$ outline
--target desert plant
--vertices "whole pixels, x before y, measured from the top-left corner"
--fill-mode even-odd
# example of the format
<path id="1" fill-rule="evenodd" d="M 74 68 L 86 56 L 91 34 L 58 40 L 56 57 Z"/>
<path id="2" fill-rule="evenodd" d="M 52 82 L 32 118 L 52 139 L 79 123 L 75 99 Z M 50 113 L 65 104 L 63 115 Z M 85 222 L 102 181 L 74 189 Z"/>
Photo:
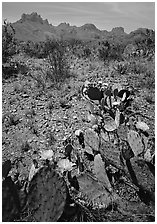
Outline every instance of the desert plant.
<path id="1" fill-rule="evenodd" d="M 98 56 L 100 60 L 104 61 L 105 64 L 105 62 L 108 58 L 109 54 L 110 45 L 108 41 L 104 42 L 103 43 L 102 41 L 101 46 L 102 47 L 98 48 Z"/>
<path id="2" fill-rule="evenodd" d="M 114 67 L 114 68 L 118 73 L 124 75 L 122 74 L 126 74 L 128 68 L 128 64 L 123 62 L 121 62 L 117 63 Z"/>
<path id="3" fill-rule="evenodd" d="M 87 47 L 85 47 L 83 51 L 83 54 L 85 58 L 88 58 L 91 54 L 91 50 Z"/>
<path id="4" fill-rule="evenodd" d="M 56 41 L 50 40 L 48 39 L 45 43 L 45 51 L 47 56 L 47 60 L 49 64 L 49 70 L 47 73 L 47 77 L 49 77 L 53 83 L 57 83 L 56 84 L 63 81 L 68 77 L 69 77 L 69 67 L 66 60 L 65 53 L 65 47 L 63 43 L 63 42 Z"/>
<path id="5" fill-rule="evenodd" d="M 47 136 L 48 146 L 53 146 L 55 144 L 56 140 L 56 139 L 53 132 L 51 131 L 49 131 L 46 136 Z"/>
<path id="6" fill-rule="evenodd" d="M 29 73 L 28 73 L 31 78 L 36 81 L 36 84 L 37 88 L 41 88 L 41 91 L 45 91 L 47 78 L 47 74 L 45 70 L 39 66 L 32 66 L 30 69 Z"/>
<path id="7" fill-rule="evenodd" d="M 154 104 L 155 103 L 155 99 L 154 98 L 153 93 L 147 93 L 145 96 L 145 100 L 150 104 Z"/>
<path id="8" fill-rule="evenodd" d="M 28 209 L 30 212 L 32 217 L 34 217 L 34 220 L 39 221 L 57 221 L 63 213 L 66 202 L 67 194 L 67 190 L 65 182 L 63 178 L 59 177 L 59 176 L 53 168 L 52 166 L 47 166 L 49 167 L 44 167 L 39 170 L 36 174 L 31 181 L 29 186 L 28 203 Z"/>
<path id="9" fill-rule="evenodd" d="M 29 145 L 28 141 L 23 141 L 22 145 L 21 146 L 21 150 L 22 152 L 26 152 L 30 150 L 31 148 L 30 143 Z"/>
<path id="10" fill-rule="evenodd" d="M 8 118 L 8 125 L 10 126 L 14 125 L 15 127 L 20 121 L 20 120 L 18 116 L 13 114 L 10 114 Z"/>
<path id="11" fill-rule="evenodd" d="M 13 27 L 10 23 L 5 20 L 4 19 L 4 23 L 2 29 L 2 63 L 4 63 L 9 62 L 13 55 L 16 54 L 16 41 L 14 35 L 15 35 L 15 31 Z"/>
<path id="12" fill-rule="evenodd" d="M 47 107 L 49 111 L 50 115 L 51 114 L 53 109 L 54 109 L 55 105 L 55 103 L 53 99 L 50 99 L 48 103 L 47 102 Z"/>
<path id="13" fill-rule="evenodd" d="M 31 41 L 26 41 L 28 42 L 21 43 L 20 45 L 23 52 L 27 55 L 31 57 L 40 58 L 45 58 L 46 56 L 44 48 L 44 42 L 39 42 L 35 43 Z"/>

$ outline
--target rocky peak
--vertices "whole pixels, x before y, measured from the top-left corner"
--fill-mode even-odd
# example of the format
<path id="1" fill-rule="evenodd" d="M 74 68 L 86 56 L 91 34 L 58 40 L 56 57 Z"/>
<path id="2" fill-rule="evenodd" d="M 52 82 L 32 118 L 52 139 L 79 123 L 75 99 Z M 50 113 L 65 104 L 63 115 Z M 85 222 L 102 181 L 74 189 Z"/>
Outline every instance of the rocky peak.
<path id="1" fill-rule="evenodd" d="M 117 27 L 113 28 L 111 32 L 114 33 L 120 34 L 124 33 L 124 28 L 122 27 Z"/>
<path id="2" fill-rule="evenodd" d="M 35 12 L 34 12 L 30 14 L 27 14 L 23 13 L 21 17 L 20 22 L 31 21 L 31 22 L 35 22 L 43 24 L 45 24 L 49 25 L 48 20 L 47 19 L 43 20 L 42 17 Z"/>
<path id="3" fill-rule="evenodd" d="M 93 30 L 98 30 L 96 26 L 93 24 L 85 24 L 79 28 L 82 28 L 80 29 L 92 31 Z"/>

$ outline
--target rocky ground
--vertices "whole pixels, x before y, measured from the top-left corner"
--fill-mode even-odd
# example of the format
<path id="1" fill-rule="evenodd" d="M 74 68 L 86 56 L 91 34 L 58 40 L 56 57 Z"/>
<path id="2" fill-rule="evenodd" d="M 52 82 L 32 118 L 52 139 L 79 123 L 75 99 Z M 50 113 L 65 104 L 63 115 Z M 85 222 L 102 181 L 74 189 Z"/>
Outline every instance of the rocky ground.
<path id="1" fill-rule="evenodd" d="M 40 150 L 52 149 L 57 157 L 64 151 L 63 140 L 70 135 L 74 133 L 76 129 L 80 129 L 85 130 L 89 125 L 87 117 L 86 101 L 81 98 L 80 89 L 85 80 L 101 79 L 106 82 L 128 84 L 135 87 L 136 95 L 133 105 L 136 109 L 140 110 L 142 114 L 147 115 L 148 118 L 142 118 L 150 126 L 150 134 L 154 135 L 155 105 L 154 94 L 155 90 L 151 94 L 151 102 L 148 102 L 146 96 L 150 93 L 148 89 L 136 85 L 141 75 L 130 73 L 126 75 L 118 74 L 113 68 L 113 64 L 109 64 L 104 67 L 103 63 L 99 61 L 92 61 L 88 59 L 77 59 L 75 58 L 70 60 L 70 70 L 73 76 L 57 89 L 52 86 L 50 82 L 46 83 L 45 91 L 42 91 L 38 84 L 29 74 L 25 75 L 19 74 L 15 77 L 4 81 L 2 87 L 2 158 L 3 162 L 10 159 L 15 166 L 11 169 L 11 174 L 14 178 L 15 173 L 19 171 L 19 178 L 24 179 L 28 178 L 29 171 L 32 164 L 32 160 L 38 158 Z M 101 214 L 101 220 L 118 221 L 154 221 L 154 200 L 155 184 L 154 177 L 145 164 L 138 162 L 135 159 L 133 162 L 140 184 L 150 192 L 143 191 L 140 196 L 133 192 L 134 196 L 129 199 L 132 188 L 127 187 L 122 184 L 117 186 L 117 190 L 122 198 L 126 201 L 134 200 L 126 209 L 128 213 L 120 216 L 115 212 L 107 212 L 103 220 L 103 214 Z M 32 59 L 25 56 L 16 56 L 16 60 L 20 60 L 26 63 L 30 66 L 44 66 L 45 61 L 42 59 Z M 148 198 L 151 191 L 150 201 Z"/>

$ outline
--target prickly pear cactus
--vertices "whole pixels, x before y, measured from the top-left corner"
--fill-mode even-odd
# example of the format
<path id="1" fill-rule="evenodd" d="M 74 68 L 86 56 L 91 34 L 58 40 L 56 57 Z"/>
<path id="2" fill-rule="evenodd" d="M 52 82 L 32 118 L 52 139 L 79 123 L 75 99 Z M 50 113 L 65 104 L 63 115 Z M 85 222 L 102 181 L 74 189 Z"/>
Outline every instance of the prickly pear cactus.
<path id="1" fill-rule="evenodd" d="M 2 166 L 2 177 L 5 178 L 6 178 L 8 174 L 11 169 L 11 162 L 12 161 L 8 160 L 4 162 Z"/>
<path id="2" fill-rule="evenodd" d="M 20 205 L 17 190 L 15 185 L 11 178 L 12 177 L 6 177 L 2 184 L 2 221 L 5 222 L 10 222 L 14 221 L 15 218 L 19 218 L 18 217 L 20 213 Z"/>
<path id="3" fill-rule="evenodd" d="M 102 141 L 101 144 L 100 151 L 102 158 L 107 161 L 119 168 L 122 169 L 123 169 L 122 164 L 121 166 L 120 155 L 120 151 L 114 144 L 109 141 Z"/>
<path id="4" fill-rule="evenodd" d="M 84 196 L 84 197 L 86 196 L 85 200 L 85 204 L 89 203 L 91 207 L 95 209 L 100 208 L 106 208 L 114 203 L 117 199 L 117 195 L 113 193 L 108 192 L 104 187 L 103 185 L 99 183 L 95 177 L 86 173 L 84 173 L 84 174 L 78 177 L 78 181 L 80 189 L 80 191 Z"/>
<path id="5" fill-rule="evenodd" d="M 85 145 L 85 151 L 88 153 L 93 155 L 93 150 L 98 151 L 99 151 L 99 138 L 96 132 L 90 128 L 86 130 L 85 133 L 84 137 Z"/>
<path id="6" fill-rule="evenodd" d="M 42 168 L 35 174 L 35 175 L 31 181 L 29 186 L 28 201 L 28 208 L 33 217 L 35 221 L 46 222 L 51 222 L 56 221 L 59 219 L 63 212 L 66 201 L 67 193 L 66 185 L 63 179 L 64 178 L 59 177 L 59 176 L 53 168 L 52 166 L 47 166 Z"/>
<path id="7" fill-rule="evenodd" d="M 97 154 L 94 158 L 94 172 L 98 180 L 98 182 L 102 184 L 108 191 L 112 191 L 112 187 L 109 180 L 105 169 L 105 165 L 100 154 Z"/>
<path id="8" fill-rule="evenodd" d="M 115 118 L 115 122 L 117 126 L 118 128 L 120 124 L 120 112 L 118 108 L 116 109 Z"/>
<path id="9" fill-rule="evenodd" d="M 121 85 L 119 83 L 115 83 L 114 85 L 113 83 L 112 90 L 113 91 L 117 89 L 118 91 L 118 92 L 122 90 L 123 89 Z M 116 90 L 116 92 L 117 92 L 117 91 Z"/>
<path id="10" fill-rule="evenodd" d="M 149 130 L 149 126 L 144 122 L 138 121 L 136 124 L 136 128 L 141 130 L 144 131 L 148 131 Z"/>
<path id="11" fill-rule="evenodd" d="M 122 140 L 123 140 L 127 141 L 127 136 L 128 130 L 127 126 L 124 125 L 120 125 L 117 130 L 118 137 Z"/>
<path id="12" fill-rule="evenodd" d="M 155 164 L 154 165 L 155 161 L 155 139 L 151 138 L 148 140 L 147 149 L 144 155 L 144 157 L 145 161 L 153 163 L 154 166 Z M 153 160 L 154 158 L 154 162 Z"/>
<path id="13" fill-rule="evenodd" d="M 146 136 L 144 136 L 146 135 L 142 133 L 140 134 L 141 136 L 144 147 L 144 153 L 147 149 L 148 143 L 149 138 Z"/>
<path id="14" fill-rule="evenodd" d="M 143 151 L 144 150 L 144 146 L 142 142 L 142 140 L 140 136 L 136 131 L 132 130 L 131 129 L 128 133 L 128 142 L 135 156 L 136 156 L 140 155 Z"/>
<path id="15" fill-rule="evenodd" d="M 120 146 L 123 158 L 126 160 L 129 160 L 134 157 L 134 154 L 130 146 L 127 141 L 122 141 Z"/>
<path id="16" fill-rule="evenodd" d="M 104 123 L 104 129 L 109 132 L 111 132 L 117 129 L 117 125 L 115 121 L 112 117 L 108 116 L 106 116 L 104 117 L 104 121 L 105 125 Z"/>
<path id="17" fill-rule="evenodd" d="M 91 111 L 89 112 L 94 113 L 94 106 L 91 102 L 87 102 L 86 106 L 88 111 Z"/>

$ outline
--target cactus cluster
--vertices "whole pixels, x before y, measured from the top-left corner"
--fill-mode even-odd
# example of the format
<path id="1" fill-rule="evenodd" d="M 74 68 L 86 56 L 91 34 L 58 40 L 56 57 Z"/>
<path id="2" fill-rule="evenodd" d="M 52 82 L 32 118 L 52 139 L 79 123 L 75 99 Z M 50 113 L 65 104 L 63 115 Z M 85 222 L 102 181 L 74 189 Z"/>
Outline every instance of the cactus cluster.
<path id="1" fill-rule="evenodd" d="M 109 137 L 114 133 L 115 142 L 118 142 L 122 149 L 124 145 L 126 145 L 123 141 L 127 141 L 127 146 L 123 151 L 122 155 L 127 154 L 127 150 L 129 155 L 123 156 L 126 158 L 130 158 L 134 155 L 135 156 L 144 156 L 144 154 L 147 149 L 148 136 L 144 134 L 150 130 L 147 124 L 139 119 L 139 117 L 136 117 L 136 112 L 131 110 L 131 103 L 133 100 L 134 93 L 133 88 L 128 86 L 124 88 L 118 83 L 111 85 L 103 82 L 93 83 L 86 81 L 82 88 L 83 98 L 85 98 L 87 102 L 87 113 L 90 112 L 90 116 L 91 120 L 89 120 L 91 125 L 92 129 L 98 133 L 100 137 L 103 136 L 102 138 L 107 141 L 112 139 Z M 102 92 L 101 97 L 96 98 L 96 93 L 92 92 L 93 86 L 97 91 Z M 95 95 L 93 97 L 92 93 Z M 92 122 L 97 121 L 94 123 Z"/>
<path id="2" fill-rule="evenodd" d="M 61 158 L 56 158 L 54 151 L 50 150 L 42 151 L 40 156 L 43 162 L 42 166 L 38 166 L 38 162 L 34 159 L 28 178 L 29 185 L 28 190 L 27 204 L 28 212 L 32 217 L 34 221 L 39 221 L 48 222 L 58 221 L 62 215 L 69 214 L 65 211 L 71 206 L 70 203 L 75 202 L 83 207 L 89 203 L 91 209 L 106 208 L 115 200 L 117 200 L 118 195 L 113 193 L 115 176 L 124 174 L 126 170 L 126 166 L 128 159 L 129 161 L 134 157 L 142 157 L 146 162 L 154 165 L 155 155 L 155 140 L 149 137 L 149 128 L 147 124 L 136 117 L 136 113 L 132 112 L 128 113 L 132 95 L 131 90 L 127 89 L 123 89 L 121 85 L 115 84 L 113 85 L 100 82 L 93 85 L 89 82 L 85 82 L 82 91 L 83 96 L 87 103 L 88 122 L 92 125 L 83 132 L 81 129 L 75 130 L 73 137 L 73 134 L 63 141 L 64 152 Z M 3 164 L 3 220 L 12 221 L 19 214 L 20 206 L 15 186 L 8 174 L 11 168 L 10 160 Z M 88 166 L 85 161 L 85 155 L 89 157 L 90 162 L 89 167 L 92 163 L 92 168 L 88 170 Z M 79 198 L 80 193 L 88 197 L 88 202 L 84 202 L 82 198 Z M 74 195 L 70 193 L 72 189 L 78 192 Z M 78 142 L 75 146 L 74 140 Z"/>
<path id="3" fill-rule="evenodd" d="M 129 130 L 128 135 L 128 142 L 130 146 L 133 151 L 135 156 L 137 156 L 141 154 L 143 152 L 144 148 L 140 135 L 138 134 L 139 133 L 133 130 Z"/>
<path id="4" fill-rule="evenodd" d="M 57 174 L 53 167 L 54 166 L 45 166 L 40 169 L 34 176 L 30 183 L 29 187 L 28 198 L 28 205 L 29 211 L 32 215 L 33 216 L 35 221 L 46 222 L 46 221 L 50 222 L 57 221 L 63 213 L 66 202 L 67 194 L 67 190 L 66 185 L 64 179 Z"/>

